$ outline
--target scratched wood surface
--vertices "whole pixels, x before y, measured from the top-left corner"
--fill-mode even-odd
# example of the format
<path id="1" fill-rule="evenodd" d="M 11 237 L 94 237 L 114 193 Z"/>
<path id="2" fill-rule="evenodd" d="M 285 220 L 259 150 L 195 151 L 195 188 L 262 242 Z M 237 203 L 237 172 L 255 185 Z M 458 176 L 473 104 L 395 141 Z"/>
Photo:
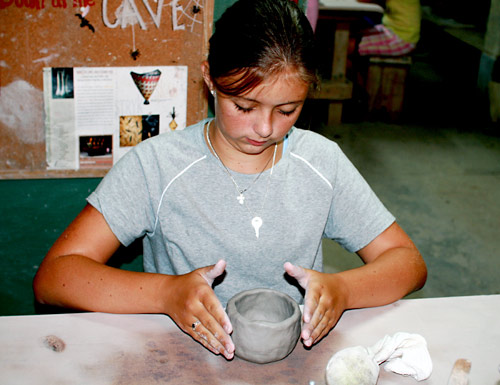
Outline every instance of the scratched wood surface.
<path id="1" fill-rule="evenodd" d="M 0 317 L 0 383 L 12 385 L 79 384 L 110 384 L 247 385 L 260 384 L 287 385 L 325 385 L 325 369 L 330 358 L 338 351 L 353 346 L 370 347 L 385 336 L 392 336 L 398 332 L 416 333 L 425 338 L 433 366 L 429 379 L 418 382 L 413 378 L 385 370 L 385 363 L 381 364 L 377 385 L 446 385 L 454 362 L 460 357 L 472 361 L 469 385 L 493 385 L 499 382 L 498 364 L 500 337 L 498 326 L 500 295 L 480 296 L 403 300 L 383 307 L 346 311 L 329 335 L 311 349 L 307 349 L 299 342 L 293 352 L 283 360 L 263 365 L 247 362 L 237 357 L 230 361 L 214 355 L 183 333 L 166 315 L 120 315 L 92 313 L 14 317 Z M 409 350 L 405 358 L 417 363 L 415 351 Z"/>
<path id="2" fill-rule="evenodd" d="M 213 9 L 214 0 L 40 0 L 0 0 L 0 179 L 102 176 L 107 170 L 47 171 L 43 108 L 43 67 L 99 67 L 184 65 L 188 65 L 187 126 L 206 116 L 208 107 L 199 64 L 206 56 L 208 39 L 212 31 Z M 81 7 L 89 5 L 89 12 L 85 18 L 93 28 L 81 25 L 81 21 L 75 14 L 82 14 Z M 127 20 L 123 16 L 126 7 L 133 23 L 125 26 Z M 131 53 L 135 45 L 140 54 L 134 59 Z"/>

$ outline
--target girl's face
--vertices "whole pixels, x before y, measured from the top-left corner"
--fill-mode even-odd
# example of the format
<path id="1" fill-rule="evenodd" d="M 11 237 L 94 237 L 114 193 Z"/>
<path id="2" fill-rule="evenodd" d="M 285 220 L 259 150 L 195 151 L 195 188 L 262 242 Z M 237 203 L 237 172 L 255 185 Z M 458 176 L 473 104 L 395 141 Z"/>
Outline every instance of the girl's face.
<path id="1" fill-rule="evenodd" d="M 245 154 L 260 154 L 284 138 L 298 118 L 302 109 L 309 90 L 308 84 L 301 80 L 295 72 L 286 72 L 269 79 L 247 93 L 240 96 L 235 97 L 216 92 L 215 99 L 216 134 L 222 134 L 220 138 L 216 138 L 220 144 L 225 144 L 225 148 L 234 149 Z"/>

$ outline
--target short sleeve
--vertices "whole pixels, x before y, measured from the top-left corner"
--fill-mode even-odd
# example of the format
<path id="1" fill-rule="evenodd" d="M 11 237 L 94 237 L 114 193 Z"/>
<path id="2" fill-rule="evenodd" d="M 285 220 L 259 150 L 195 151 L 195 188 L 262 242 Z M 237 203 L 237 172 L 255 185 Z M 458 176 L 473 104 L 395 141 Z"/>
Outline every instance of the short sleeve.
<path id="1" fill-rule="evenodd" d="M 349 251 L 354 252 L 359 250 L 368 244 L 392 224 L 396 220 L 379 199 L 359 172 L 339 148 L 336 165 L 337 169 L 333 186 L 332 202 L 325 232 L 325 236 L 336 241 Z"/>
<path id="2" fill-rule="evenodd" d="M 123 245 L 127 246 L 136 239 L 142 237 L 153 229 L 155 216 L 151 200 L 151 194 L 145 173 L 146 166 L 144 159 L 140 159 L 138 152 L 133 149 L 126 154 L 108 173 L 99 184 L 96 189 L 87 199 L 89 203 L 101 212 L 113 232 Z"/>

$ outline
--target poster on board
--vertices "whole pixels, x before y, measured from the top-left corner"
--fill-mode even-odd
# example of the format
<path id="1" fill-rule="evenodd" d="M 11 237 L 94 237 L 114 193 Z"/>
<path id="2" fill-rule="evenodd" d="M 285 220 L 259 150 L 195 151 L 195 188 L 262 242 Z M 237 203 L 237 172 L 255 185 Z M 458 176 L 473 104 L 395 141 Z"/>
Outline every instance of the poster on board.
<path id="1" fill-rule="evenodd" d="M 109 168 L 134 146 L 146 139 L 168 131 L 185 129 L 186 123 L 187 85 L 187 66 L 145 66 L 143 67 L 96 67 L 44 68 L 44 98 L 46 153 L 48 168 L 55 169 Z"/>

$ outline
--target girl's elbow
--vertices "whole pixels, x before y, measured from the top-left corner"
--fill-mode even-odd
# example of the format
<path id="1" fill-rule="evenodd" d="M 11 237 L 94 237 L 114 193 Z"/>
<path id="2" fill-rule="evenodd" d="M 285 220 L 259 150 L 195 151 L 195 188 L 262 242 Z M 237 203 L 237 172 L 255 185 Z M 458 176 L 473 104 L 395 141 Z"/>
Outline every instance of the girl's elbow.
<path id="1" fill-rule="evenodd" d="M 36 302 L 40 304 L 47 304 L 45 297 L 46 290 L 45 288 L 45 284 L 43 274 L 38 270 L 33 280 L 32 285 L 34 297 Z"/>
<path id="2" fill-rule="evenodd" d="M 416 280 L 415 278 L 416 283 L 414 291 L 415 291 L 419 290 L 423 288 L 427 280 L 428 274 L 427 266 L 425 262 L 421 256 L 420 257 L 415 270 L 416 272 Z"/>

